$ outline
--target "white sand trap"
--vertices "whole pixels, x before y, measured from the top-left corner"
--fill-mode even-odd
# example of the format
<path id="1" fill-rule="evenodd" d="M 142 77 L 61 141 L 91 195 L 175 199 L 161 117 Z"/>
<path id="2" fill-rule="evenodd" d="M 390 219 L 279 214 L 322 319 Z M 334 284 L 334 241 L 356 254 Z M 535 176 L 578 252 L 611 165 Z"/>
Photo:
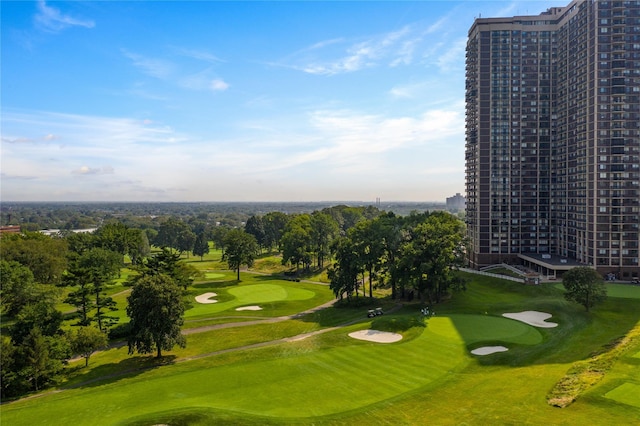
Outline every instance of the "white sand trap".
<path id="1" fill-rule="evenodd" d="M 207 304 L 216 303 L 219 301 L 211 298 L 218 296 L 217 295 L 217 293 L 209 292 L 195 297 L 195 299 L 198 303 Z"/>
<path id="2" fill-rule="evenodd" d="M 259 306 L 255 306 L 255 305 L 253 306 L 247 306 L 241 307 L 234 309 L 237 311 L 258 311 L 263 309 Z"/>
<path id="3" fill-rule="evenodd" d="M 504 313 L 503 316 L 504 317 L 520 321 L 536 327 L 545 328 L 550 328 L 557 327 L 559 324 L 552 322 L 548 322 L 545 320 L 553 316 L 551 314 L 542 312 L 534 311 L 524 311 L 517 313 Z"/>
<path id="4" fill-rule="evenodd" d="M 355 332 L 349 333 L 349 336 L 356 339 L 369 341 L 379 343 L 391 343 L 399 341 L 402 339 L 402 335 L 396 333 L 386 332 L 375 330 L 361 330 Z"/>
<path id="5" fill-rule="evenodd" d="M 503 352 L 508 351 L 508 348 L 507 348 L 503 346 L 487 346 L 483 347 L 477 348 L 471 351 L 472 354 L 482 356 L 491 354 L 499 352 Z"/>

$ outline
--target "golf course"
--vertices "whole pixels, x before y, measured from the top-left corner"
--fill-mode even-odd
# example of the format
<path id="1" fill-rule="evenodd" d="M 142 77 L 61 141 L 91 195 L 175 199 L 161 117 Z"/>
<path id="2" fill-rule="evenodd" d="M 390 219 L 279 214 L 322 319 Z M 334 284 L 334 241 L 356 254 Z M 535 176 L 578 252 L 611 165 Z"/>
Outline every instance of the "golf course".
<path id="1" fill-rule="evenodd" d="M 531 286 L 480 275 L 464 274 L 468 289 L 431 308 L 436 314 L 424 315 L 418 302 L 402 303 L 380 296 L 377 302 L 386 314 L 367 319 L 367 307 L 335 307 L 328 285 L 311 281 L 293 282 L 274 276 L 243 272 L 239 283 L 230 271 L 208 271 L 187 291 L 184 333 L 187 337 L 187 348 L 175 348 L 158 361 L 150 356 L 128 355 L 126 346 L 116 345 L 93 355 L 86 369 L 82 360 L 70 362 L 76 373 L 58 388 L 2 405 L 1 420 L 5 425 L 93 425 L 328 424 L 432 424 L 441 425 L 482 424 L 582 424 L 599 425 L 632 424 L 640 418 L 640 286 L 616 284 L 606 301 L 588 313 L 579 305 L 565 301 L 558 283 Z M 609 356 L 605 374 L 585 388 L 567 408 L 554 407 L 547 402 L 549 392 L 573 367 L 602 354 Z M 369 341 L 351 337 L 358 332 L 374 337 Z M 397 340 L 384 341 L 385 333 L 393 333 Z M 624 347 L 617 345 L 627 335 Z"/>

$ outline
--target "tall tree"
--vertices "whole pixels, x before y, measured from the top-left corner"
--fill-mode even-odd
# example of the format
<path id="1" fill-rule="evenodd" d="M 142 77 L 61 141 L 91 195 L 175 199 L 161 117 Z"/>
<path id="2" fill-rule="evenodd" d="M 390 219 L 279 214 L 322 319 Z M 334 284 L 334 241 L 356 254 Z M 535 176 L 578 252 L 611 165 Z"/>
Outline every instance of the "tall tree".
<path id="1" fill-rule="evenodd" d="M 345 294 L 349 301 L 354 293 L 357 295 L 358 287 L 358 275 L 361 271 L 358 260 L 358 255 L 355 247 L 352 241 L 346 237 L 340 237 L 332 244 L 332 249 L 335 254 L 335 264 L 328 269 L 328 277 L 330 280 L 330 286 L 335 296 L 342 299 Z"/>
<path id="2" fill-rule="evenodd" d="M 566 291 L 564 296 L 566 300 L 575 302 L 585 307 L 587 312 L 597 304 L 606 300 L 607 294 L 605 283 L 597 271 L 589 267 L 577 267 L 569 270 L 562 275 L 562 282 Z"/>
<path id="3" fill-rule="evenodd" d="M 224 242 L 226 234 L 230 231 L 230 228 L 223 226 L 217 226 L 212 229 L 211 234 L 211 238 L 213 242 L 216 249 L 221 250 L 224 255 L 225 246 Z"/>
<path id="4" fill-rule="evenodd" d="M 253 215 L 247 219 L 244 230 L 249 234 L 254 236 L 258 245 L 262 248 L 266 248 L 266 237 L 263 220 L 261 216 L 257 216 Z"/>
<path id="5" fill-rule="evenodd" d="M 171 217 L 161 224 L 156 238 L 155 243 L 161 247 L 166 247 L 181 253 L 185 251 L 190 252 L 195 241 L 195 236 L 188 224 L 184 223 L 183 221 L 173 217 Z"/>
<path id="6" fill-rule="evenodd" d="M 128 299 L 127 314 L 130 319 L 130 334 L 128 340 L 129 354 L 136 352 L 144 354 L 156 352 L 156 356 L 160 359 L 163 350 L 169 351 L 176 345 L 184 348 L 187 340 L 181 333 L 181 327 L 184 322 L 184 307 L 180 289 L 172 279 L 165 274 L 150 276 L 145 276 L 136 282 Z"/>
<path id="7" fill-rule="evenodd" d="M 121 254 L 101 248 L 96 247 L 88 250 L 80 255 L 73 258 L 70 262 L 68 270 L 65 276 L 65 283 L 77 289 L 68 294 L 66 301 L 78 309 L 79 325 L 88 326 L 92 319 L 97 322 L 99 329 L 103 330 L 117 321 L 117 317 L 109 316 L 106 311 L 115 309 L 115 301 L 105 293 L 106 287 L 119 274 L 122 261 Z M 95 314 L 91 318 L 89 312 L 95 308 Z"/>
<path id="8" fill-rule="evenodd" d="M 293 217 L 287 224 L 283 235 L 281 241 L 283 256 L 282 263 L 285 264 L 289 263 L 299 269 L 301 262 L 306 270 L 311 266 L 313 252 L 312 244 L 313 244 L 312 236 L 311 217 L 309 214 L 300 214 Z"/>
<path id="9" fill-rule="evenodd" d="M 373 290 L 373 281 L 382 265 L 381 259 L 384 252 L 382 228 L 379 221 L 373 220 L 364 220 L 359 222 L 348 231 L 349 238 L 353 241 L 359 264 L 366 270 L 368 276 L 369 286 L 369 297 L 373 297 L 372 288 Z"/>
<path id="10" fill-rule="evenodd" d="M 280 246 L 281 239 L 287 224 L 290 219 L 287 215 L 281 212 L 275 211 L 266 214 L 263 218 L 263 226 L 265 234 L 265 246 L 270 250 L 277 248 Z"/>
<path id="11" fill-rule="evenodd" d="M 316 211 L 312 213 L 310 222 L 311 228 L 311 236 L 313 248 L 316 256 L 318 269 L 322 269 L 324 266 L 324 260 L 329 254 L 330 243 L 339 235 L 339 224 L 328 214 Z"/>
<path id="12" fill-rule="evenodd" d="M 67 242 L 61 238 L 53 238 L 37 232 L 32 233 L 27 232 L 23 234 L 6 235 L 2 237 L 2 244 L 0 244 L 0 258 L 9 261 L 16 261 L 27 267 L 32 271 L 35 281 L 44 284 L 59 284 L 66 266 Z"/>
<path id="13" fill-rule="evenodd" d="M 196 235 L 196 239 L 193 248 L 192 252 L 194 256 L 199 256 L 201 260 L 203 260 L 203 256 L 210 252 L 206 229 Z"/>
<path id="14" fill-rule="evenodd" d="M 193 283 L 194 279 L 200 276 L 200 272 L 191 265 L 187 264 L 180 260 L 180 254 L 174 253 L 168 248 L 163 248 L 160 252 L 156 253 L 145 261 L 134 268 L 139 273 L 129 281 L 134 285 L 140 279 L 147 276 L 154 276 L 164 274 L 170 277 L 177 285 L 185 290 Z"/>
<path id="15" fill-rule="evenodd" d="M 224 240 L 225 250 L 222 260 L 227 262 L 229 269 L 237 271 L 237 280 L 240 281 L 240 267 L 243 265 L 252 266 L 258 251 L 258 245 L 254 236 L 249 234 L 242 230 L 237 228 L 229 231 L 226 235 Z"/>
<path id="16" fill-rule="evenodd" d="M 444 295 L 451 289 L 464 289 L 464 283 L 458 279 L 453 270 L 462 264 L 463 228 L 463 224 L 454 216 L 446 212 L 438 212 L 427 216 L 423 216 L 421 220 L 414 222 L 408 231 L 409 238 L 402 244 L 400 251 L 399 266 L 402 281 L 413 288 L 423 300 L 428 299 L 429 303 L 439 303 Z"/>
<path id="17" fill-rule="evenodd" d="M 12 317 L 16 315 L 26 306 L 34 303 L 44 298 L 52 301 L 56 300 L 60 293 L 57 287 L 36 283 L 30 269 L 15 261 L 7 261 L 3 259 L 0 262 L 0 305 L 2 313 L 6 314 Z"/>
<path id="18" fill-rule="evenodd" d="M 90 356 L 96 351 L 107 346 L 108 341 L 106 333 L 95 327 L 80 327 L 71 333 L 70 337 L 72 352 L 79 354 L 85 358 L 85 367 L 88 366 Z"/>

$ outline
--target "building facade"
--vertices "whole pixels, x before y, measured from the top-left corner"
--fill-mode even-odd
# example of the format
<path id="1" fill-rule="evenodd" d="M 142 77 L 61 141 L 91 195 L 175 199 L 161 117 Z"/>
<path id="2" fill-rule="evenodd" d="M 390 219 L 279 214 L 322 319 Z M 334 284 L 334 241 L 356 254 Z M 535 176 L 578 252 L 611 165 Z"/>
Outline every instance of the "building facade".
<path id="1" fill-rule="evenodd" d="M 640 216 L 640 0 L 575 0 L 565 7 L 555 7 L 535 16 L 476 19 L 469 31 L 466 56 L 466 213 L 470 266 L 477 267 L 501 262 L 530 264 L 554 273 L 576 265 L 588 265 L 622 279 L 639 276 Z"/>
<path id="2" fill-rule="evenodd" d="M 446 198 L 446 209 L 451 212 L 465 211 L 466 198 L 459 193 L 456 193 L 454 196 Z"/>

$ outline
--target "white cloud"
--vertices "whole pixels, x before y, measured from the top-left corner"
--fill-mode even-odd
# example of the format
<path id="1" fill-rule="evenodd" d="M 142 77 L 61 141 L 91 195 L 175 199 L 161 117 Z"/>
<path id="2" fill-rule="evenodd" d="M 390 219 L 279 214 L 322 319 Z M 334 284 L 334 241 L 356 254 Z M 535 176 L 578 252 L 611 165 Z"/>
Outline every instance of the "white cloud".
<path id="1" fill-rule="evenodd" d="M 122 53 L 134 63 L 132 64 L 144 73 L 153 77 L 164 80 L 169 78 L 175 71 L 175 67 L 173 63 L 162 59 L 148 57 L 131 52 L 125 49 L 122 49 Z"/>
<path id="2" fill-rule="evenodd" d="M 63 14 L 60 10 L 47 5 L 45 1 L 41 0 L 37 4 L 38 11 L 34 17 L 35 24 L 40 29 L 47 32 L 56 33 L 70 27 L 77 26 L 88 28 L 93 28 L 95 25 L 94 21 L 87 19 L 81 19 L 72 17 L 72 16 Z"/>
<path id="3" fill-rule="evenodd" d="M 311 74 L 326 75 L 332 75 L 351 72 L 380 65 L 383 61 L 387 61 L 390 66 L 406 65 L 411 64 L 416 47 L 422 40 L 421 34 L 416 33 L 414 26 L 405 26 L 401 29 L 358 40 L 347 40 L 343 38 L 337 38 L 316 43 L 295 53 L 285 60 L 285 65 Z M 323 54 L 327 56 L 335 56 L 331 59 L 317 58 L 317 56 Z M 333 50 L 327 53 L 323 52 Z"/>
<path id="4" fill-rule="evenodd" d="M 79 168 L 72 171 L 72 174 L 81 175 L 94 175 L 111 174 L 115 173 L 113 167 L 109 166 L 94 168 L 84 165 Z"/>
<path id="5" fill-rule="evenodd" d="M 221 79 L 215 79 L 211 81 L 210 87 L 212 91 L 224 91 L 228 89 L 230 85 Z"/>
<path id="6" fill-rule="evenodd" d="M 193 49 L 181 48 L 175 48 L 174 50 L 180 55 L 194 59 L 206 62 L 212 63 L 216 63 L 223 62 L 220 58 L 206 51 Z"/>

